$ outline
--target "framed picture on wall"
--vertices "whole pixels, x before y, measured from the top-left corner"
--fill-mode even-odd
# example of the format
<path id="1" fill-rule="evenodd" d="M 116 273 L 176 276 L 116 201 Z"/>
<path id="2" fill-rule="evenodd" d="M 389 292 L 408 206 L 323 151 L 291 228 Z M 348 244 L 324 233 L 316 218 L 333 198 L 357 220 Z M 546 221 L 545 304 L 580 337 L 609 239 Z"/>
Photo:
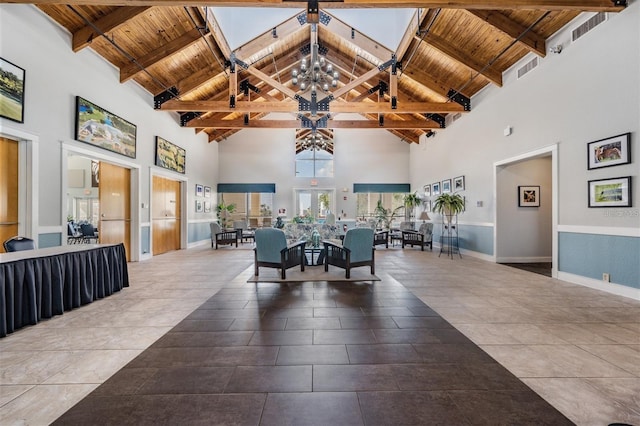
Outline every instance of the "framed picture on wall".
<path id="1" fill-rule="evenodd" d="M 540 186 L 518 186 L 518 207 L 540 207 Z"/>
<path id="2" fill-rule="evenodd" d="M 195 209 L 196 213 L 204 212 L 203 211 L 203 201 L 201 200 L 196 200 L 195 203 Z"/>
<path id="3" fill-rule="evenodd" d="M 453 191 L 456 192 L 465 190 L 465 178 L 464 176 L 460 176 L 453 179 Z"/>
<path id="4" fill-rule="evenodd" d="M 438 182 L 436 182 L 431 185 L 432 193 L 433 196 L 437 196 L 440 195 L 440 183 Z"/>
<path id="5" fill-rule="evenodd" d="M 424 197 L 430 197 L 431 195 L 431 185 L 429 184 L 423 186 L 423 193 Z"/>
<path id="6" fill-rule="evenodd" d="M 589 200 L 588 207 L 632 207 L 631 194 L 631 176 L 626 177 L 622 177 L 596 180 L 592 180 L 588 182 Z"/>
<path id="7" fill-rule="evenodd" d="M 76 96 L 75 139 L 131 158 L 136 158 L 136 135 L 137 127 L 133 124 L 114 114 L 78 96 Z"/>
<path id="8" fill-rule="evenodd" d="M 0 116 L 16 122 L 24 123 L 24 95 L 25 73 L 24 69 L 0 57 Z"/>
<path id="9" fill-rule="evenodd" d="M 442 193 L 450 193 L 451 191 L 451 179 L 447 179 L 442 181 L 442 185 L 441 189 Z"/>
<path id="10" fill-rule="evenodd" d="M 156 136 L 156 148 L 155 165 L 161 167 L 184 174 L 186 170 L 185 168 L 186 158 L 186 150 L 166 140 L 159 136 Z"/>
<path id="11" fill-rule="evenodd" d="M 204 192 L 204 188 L 203 185 L 199 184 L 196 184 L 195 187 L 195 196 L 198 197 L 202 197 Z"/>
<path id="12" fill-rule="evenodd" d="M 206 213 L 210 213 L 211 211 L 211 202 L 209 201 L 204 201 L 204 212 Z"/>
<path id="13" fill-rule="evenodd" d="M 204 197 L 206 198 L 210 198 L 211 196 L 211 187 L 207 186 L 204 186 Z"/>
<path id="14" fill-rule="evenodd" d="M 614 166 L 623 164 L 627 164 L 631 162 L 630 149 L 630 133 L 627 133 L 588 143 L 588 170 L 599 168 Z"/>

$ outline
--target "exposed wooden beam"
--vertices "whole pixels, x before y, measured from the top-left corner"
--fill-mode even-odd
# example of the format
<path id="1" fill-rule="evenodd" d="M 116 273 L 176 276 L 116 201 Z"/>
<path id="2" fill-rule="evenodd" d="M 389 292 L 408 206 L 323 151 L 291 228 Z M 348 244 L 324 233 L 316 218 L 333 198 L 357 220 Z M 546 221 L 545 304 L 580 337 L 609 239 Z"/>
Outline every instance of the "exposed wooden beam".
<path id="1" fill-rule="evenodd" d="M 295 91 L 282 84 L 273 78 L 253 66 L 249 66 L 246 71 L 265 82 L 272 87 L 280 91 L 287 96 L 293 99 L 296 95 Z"/>
<path id="2" fill-rule="evenodd" d="M 181 36 L 159 47 L 148 54 L 121 68 L 120 73 L 120 82 L 123 83 L 134 77 L 144 69 L 148 68 L 177 53 L 202 39 L 200 32 L 196 27 Z"/>
<path id="3" fill-rule="evenodd" d="M 511 9 L 546 10 L 604 11 L 621 11 L 626 6 L 617 6 L 610 0 L 469 0 L 444 1 L 440 0 L 416 0 L 412 1 L 400 0 L 343 0 L 342 2 L 324 1 L 319 1 L 319 7 L 336 9 L 349 8 L 430 8 L 506 10 Z M 272 0 L 189 0 L 188 4 L 194 6 L 237 7 L 280 7 L 302 9 L 306 9 L 308 3 L 302 1 Z M 181 6 L 185 4 L 184 0 L 64 0 L 64 4 L 85 5 L 140 6 Z M 60 4 L 60 0 L 9 0 L 8 3 L 34 4 L 42 5 L 47 4 Z"/>
<path id="4" fill-rule="evenodd" d="M 406 30 L 396 50 L 396 56 L 398 61 L 400 62 L 403 60 L 406 53 L 417 32 L 420 28 L 427 14 L 427 9 L 417 9 L 414 13 Z"/>
<path id="5" fill-rule="evenodd" d="M 445 55 L 465 66 L 471 70 L 476 72 L 483 76 L 501 88 L 502 85 L 502 73 L 494 68 L 483 64 L 462 50 L 453 46 L 444 39 L 433 34 L 429 33 L 424 37 L 424 41 Z"/>
<path id="6" fill-rule="evenodd" d="M 195 119 L 188 123 L 186 127 L 197 128 L 231 129 L 262 128 L 284 129 L 289 128 L 296 129 L 301 127 L 301 122 L 298 120 L 252 120 L 246 125 L 243 119 L 224 120 L 216 119 Z M 339 128 L 342 129 L 440 129 L 439 125 L 431 120 L 385 120 L 384 125 L 381 127 L 377 121 L 365 120 L 329 120 L 327 127 L 333 129 Z"/>
<path id="7" fill-rule="evenodd" d="M 327 15 L 331 17 L 326 29 L 335 35 L 343 39 L 345 43 L 354 45 L 366 53 L 382 61 L 383 62 L 389 60 L 394 52 L 342 21 L 324 10 Z"/>
<path id="8" fill-rule="evenodd" d="M 476 10 L 467 10 L 468 13 L 484 21 L 515 40 L 520 37 L 518 43 L 530 51 L 537 54 L 542 57 L 546 57 L 546 40 L 531 30 L 525 33 L 527 28 L 511 19 L 498 11 Z"/>
<path id="9" fill-rule="evenodd" d="M 74 32 L 72 38 L 72 51 L 77 52 L 90 44 L 93 39 L 100 36 L 94 29 L 94 26 L 105 34 L 115 30 L 122 25 L 126 24 L 130 20 L 150 9 L 150 6 L 141 6 L 137 7 L 119 7 L 111 13 L 93 22 L 93 25 L 88 25 Z"/>
<path id="10" fill-rule="evenodd" d="M 267 48 L 271 45 L 278 39 L 283 39 L 308 26 L 308 25 L 301 26 L 296 15 L 283 22 L 275 27 L 277 39 L 274 39 L 272 29 L 265 32 L 241 46 L 234 51 L 236 57 L 246 61 L 252 56 Z"/>
<path id="11" fill-rule="evenodd" d="M 162 104 L 161 110 L 182 111 L 241 113 L 258 112 L 277 112 L 281 113 L 298 112 L 298 102 L 292 101 L 266 101 L 262 102 L 254 101 L 237 101 L 234 108 L 230 108 L 228 102 L 222 101 L 183 101 L 172 99 Z M 392 109 L 389 102 L 334 102 L 329 105 L 330 112 L 335 113 L 390 113 L 394 114 L 407 113 L 441 113 L 464 112 L 463 107 L 455 102 L 434 103 L 430 102 L 398 102 L 397 109 Z"/>
<path id="12" fill-rule="evenodd" d="M 209 12 L 210 13 L 206 13 L 206 18 L 208 27 L 211 31 L 213 38 L 223 55 L 225 59 L 229 59 L 231 55 L 231 50 L 229 45 L 213 13 Z"/>

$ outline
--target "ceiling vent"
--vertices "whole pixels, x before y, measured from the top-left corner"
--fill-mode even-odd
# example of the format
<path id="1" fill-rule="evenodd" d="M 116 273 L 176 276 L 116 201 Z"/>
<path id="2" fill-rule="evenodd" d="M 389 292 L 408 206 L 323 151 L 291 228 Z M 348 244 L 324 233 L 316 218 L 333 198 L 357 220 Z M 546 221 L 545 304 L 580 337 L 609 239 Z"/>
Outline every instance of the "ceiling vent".
<path id="1" fill-rule="evenodd" d="M 607 19 L 607 14 L 604 12 L 599 12 L 584 23 L 579 26 L 572 31 L 572 42 L 574 42 L 596 27 L 598 25 L 606 21 Z"/>
<path id="2" fill-rule="evenodd" d="M 531 71 L 538 66 L 538 59 L 539 58 L 535 57 L 533 59 L 520 68 L 518 69 L 517 73 L 518 79 L 522 78 L 524 75 Z"/>

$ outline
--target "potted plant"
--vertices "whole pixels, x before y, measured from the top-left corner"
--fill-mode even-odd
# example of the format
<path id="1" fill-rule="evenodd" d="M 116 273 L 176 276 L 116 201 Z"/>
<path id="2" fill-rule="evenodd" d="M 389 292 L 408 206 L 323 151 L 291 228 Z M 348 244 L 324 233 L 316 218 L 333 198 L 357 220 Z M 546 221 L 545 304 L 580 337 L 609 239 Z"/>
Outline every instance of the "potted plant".
<path id="1" fill-rule="evenodd" d="M 378 200 L 377 205 L 374 211 L 374 216 L 377 221 L 376 227 L 389 230 L 392 222 L 399 210 L 403 208 L 404 206 L 397 207 L 396 209 L 388 209 L 384 207 L 381 200 Z"/>
<path id="2" fill-rule="evenodd" d="M 447 223 L 450 224 L 453 216 L 456 215 L 464 210 L 464 199 L 459 194 L 455 193 L 445 193 L 438 196 L 435 200 L 433 206 L 433 211 L 441 213 L 447 218 Z"/>
<path id="3" fill-rule="evenodd" d="M 414 214 L 414 209 L 421 204 L 422 200 L 417 194 L 417 191 L 413 193 L 406 194 L 403 199 L 405 210 L 405 218 L 408 222 Z"/>
<path id="4" fill-rule="evenodd" d="M 225 204 L 222 200 L 216 207 L 217 214 L 222 228 L 227 228 L 227 222 L 230 214 L 235 212 L 236 206 L 234 203 L 229 204 Z"/>

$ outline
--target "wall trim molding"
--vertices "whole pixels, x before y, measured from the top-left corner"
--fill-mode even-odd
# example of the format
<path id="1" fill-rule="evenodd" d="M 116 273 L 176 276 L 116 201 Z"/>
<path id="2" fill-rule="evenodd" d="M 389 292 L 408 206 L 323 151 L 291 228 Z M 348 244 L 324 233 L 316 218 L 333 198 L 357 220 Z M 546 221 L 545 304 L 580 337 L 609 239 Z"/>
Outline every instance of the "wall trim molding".
<path id="1" fill-rule="evenodd" d="M 482 227 L 493 227 L 495 223 L 491 222 L 475 222 L 459 221 L 458 224 L 459 225 L 473 226 Z"/>
<path id="2" fill-rule="evenodd" d="M 607 227 L 593 226 L 569 225 L 558 225 L 558 232 L 601 235 L 631 237 L 640 237 L 640 228 Z"/>
<path id="3" fill-rule="evenodd" d="M 217 222 L 217 219 L 213 218 L 208 218 L 210 219 L 202 219 L 188 220 L 188 224 L 206 223 Z"/>
<path id="4" fill-rule="evenodd" d="M 564 281 L 594 289 L 629 298 L 640 301 L 640 289 L 635 288 L 613 283 L 610 283 L 582 276 L 560 271 L 558 271 L 558 279 Z"/>
<path id="5" fill-rule="evenodd" d="M 60 226 L 40 226 L 38 229 L 38 234 L 49 234 L 62 233 L 62 227 Z"/>
<path id="6" fill-rule="evenodd" d="M 142 222 L 140 225 L 141 229 L 143 227 L 151 227 L 151 223 L 149 222 Z"/>
<path id="7" fill-rule="evenodd" d="M 552 262 L 552 256 L 546 256 L 544 257 L 500 257 L 496 258 L 496 263 L 547 263 Z"/>
<path id="8" fill-rule="evenodd" d="M 460 250 L 461 254 L 482 260 L 490 262 L 495 263 L 495 256 L 462 248 Z M 440 250 L 440 244 L 435 242 L 433 244 L 433 250 L 436 251 L 436 249 Z M 453 255 L 457 257 L 457 254 Z"/>

